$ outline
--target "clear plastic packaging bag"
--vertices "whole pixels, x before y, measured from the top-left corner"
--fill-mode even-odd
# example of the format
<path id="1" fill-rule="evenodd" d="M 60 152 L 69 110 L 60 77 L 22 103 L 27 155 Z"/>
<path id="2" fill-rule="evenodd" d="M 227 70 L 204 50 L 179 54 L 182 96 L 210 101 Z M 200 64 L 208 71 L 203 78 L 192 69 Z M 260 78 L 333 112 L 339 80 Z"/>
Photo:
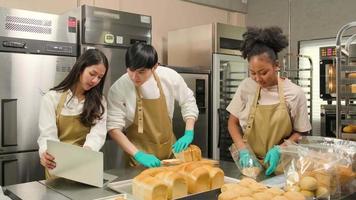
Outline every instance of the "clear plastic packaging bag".
<path id="1" fill-rule="evenodd" d="M 229 148 L 231 155 L 236 165 L 242 174 L 248 177 L 250 177 L 256 179 L 257 177 L 263 169 L 261 165 L 253 152 L 248 144 L 246 144 L 246 148 L 243 150 L 247 150 L 249 154 L 249 157 L 248 164 L 244 166 L 241 165 L 239 161 L 240 161 L 240 152 L 238 148 L 233 144 L 229 147 Z"/>
<path id="2" fill-rule="evenodd" d="M 301 191 L 305 196 L 314 197 L 318 199 L 337 199 L 348 195 L 355 192 L 355 174 L 352 170 L 352 167 L 355 161 L 354 158 L 354 144 L 349 143 L 349 141 L 335 140 L 311 136 L 309 136 L 302 139 L 301 144 L 289 144 L 285 147 L 281 148 L 281 162 L 284 168 L 284 172 L 286 177 L 286 189 L 289 190 Z"/>
<path id="3" fill-rule="evenodd" d="M 306 136 L 301 139 L 300 145 L 305 147 L 322 149 L 326 152 L 331 153 L 337 156 L 338 162 L 335 167 L 336 169 L 336 176 L 340 184 L 340 196 L 343 197 L 356 192 L 356 142 L 352 141 L 343 140 L 334 138 L 321 137 L 317 136 Z"/>

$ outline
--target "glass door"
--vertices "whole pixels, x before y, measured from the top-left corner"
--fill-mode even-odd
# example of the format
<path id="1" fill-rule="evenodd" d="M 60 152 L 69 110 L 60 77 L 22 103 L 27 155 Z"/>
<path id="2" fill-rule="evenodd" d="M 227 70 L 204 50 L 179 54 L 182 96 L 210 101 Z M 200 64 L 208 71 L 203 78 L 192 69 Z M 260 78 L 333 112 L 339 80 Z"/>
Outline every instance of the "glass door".
<path id="1" fill-rule="evenodd" d="M 227 128 L 227 122 L 229 114 L 226 109 L 233 97 L 238 87 L 242 80 L 248 77 L 248 65 L 246 61 L 240 56 L 236 56 L 220 54 L 213 54 L 213 114 L 213 139 L 212 143 L 213 149 L 213 158 L 223 160 L 232 160 L 228 148 L 232 143 L 232 141 Z"/>

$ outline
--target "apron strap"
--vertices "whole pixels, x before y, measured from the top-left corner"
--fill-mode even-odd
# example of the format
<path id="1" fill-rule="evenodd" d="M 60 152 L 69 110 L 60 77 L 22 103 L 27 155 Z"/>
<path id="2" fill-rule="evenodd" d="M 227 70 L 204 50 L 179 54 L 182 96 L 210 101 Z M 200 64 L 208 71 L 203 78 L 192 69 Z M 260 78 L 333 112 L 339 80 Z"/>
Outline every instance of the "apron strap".
<path id="1" fill-rule="evenodd" d="M 284 94 L 284 81 L 280 78 L 278 78 L 278 90 L 280 103 L 285 106 L 286 106 Z"/>
<path id="2" fill-rule="evenodd" d="M 254 120 L 256 109 L 257 104 L 260 94 L 261 87 L 258 84 L 254 98 L 253 103 L 251 106 L 249 115 L 246 128 L 244 133 L 243 138 L 244 142 L 247 142 L 247 136 L 249 135 L 251 127 L 252 127 Z"/>
<path id="3" fill-rule="evenodd" d="M 143 132 L 143 111 L 142 98 L 143 98 L 140 90 L 139 87 L 135 87 L 136 91 L 137 98 L 136 103 L 137 103 L 138 123 L 138 133 L 142 134 Z M 160 97 L 158 98 L 163 98 L 164 102 L 165 100 L 165 99 L 162 88 L 161 83 L 159 78 L 156 74 L 154 70 L 153 72 L 152 70 L 154 78 L 156 81 L 159 89 Z"/>
<path id="4" fill-rule="evenodd" d="M 69 93 L 69 89 L 68 91 L 66 91 L 63 93 L 62 94 L 60 98 L 59 102 L 55 111 L 56 117 L 56 122 L 58 125 L 58 121 L 62 110 L 68 94 Z"/>

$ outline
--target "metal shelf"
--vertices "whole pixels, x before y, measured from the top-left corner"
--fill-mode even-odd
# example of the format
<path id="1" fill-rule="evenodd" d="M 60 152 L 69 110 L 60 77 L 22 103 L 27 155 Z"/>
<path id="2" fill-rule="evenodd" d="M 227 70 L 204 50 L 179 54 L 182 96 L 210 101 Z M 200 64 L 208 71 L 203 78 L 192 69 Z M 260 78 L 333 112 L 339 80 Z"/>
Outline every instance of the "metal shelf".
<path id="1" fill-rule="evenodd" d="M 296 84 L 302 88 L 308 102 L 308 112 L 310 121 L 312 124 L 313 110 L 312 104 L 313 80 L 313 66 L 312 59 L 310 56 L 304 55 L 299 55 L 293 56 L 292 54 L 288 53 L 283 57 L 283 66 L 281 70 L 281 74 L 289 79 Z M 297 64 L 299 64 L 295 67 L 291 67 L 290 62 L 291 64 L 291 58 L 294 57 L 297 59 Z M 301 62 L 302 59 L 307 62 Z M 287 65 L 287 59 L 289 63 Z"/>
<path id="2" fill-rule="evenodd" d="M 354 34 L 346 40 L 343 33 L 347 32 L 349 34 L 351 33 L 346 30 L 356 27 L 356 21 L 346 24 L 339 29 L 336 38 L 336 56 L 335 60 L 336 72 L 336 136 L 341 139 L 347 139 L 356 140 L 356 134 L 352 133 L 346 133 L 342 132 L 343 125 L 356 124 L 356 118 L 350 117 L 350 113 L 355 112 L 356 94 L 352 93 L 351 92 L 350 88 L 346 88 L 345 85 L 347 86 L 352 84 L 356 84 L 356 78 L 351 78 L 345 77 L 348 73 L 352 72 L 356 72 L 356 67 L 352 60 L 350 52 L 351 52 L 352 48 L 350 49 L 351 44 L 356 38 L 355 32 L 350 34 Z M 347 114 L 346 119 L 342 119 L 344 113 Z M 341 43 L 345 40 L 346 42 Z"/>

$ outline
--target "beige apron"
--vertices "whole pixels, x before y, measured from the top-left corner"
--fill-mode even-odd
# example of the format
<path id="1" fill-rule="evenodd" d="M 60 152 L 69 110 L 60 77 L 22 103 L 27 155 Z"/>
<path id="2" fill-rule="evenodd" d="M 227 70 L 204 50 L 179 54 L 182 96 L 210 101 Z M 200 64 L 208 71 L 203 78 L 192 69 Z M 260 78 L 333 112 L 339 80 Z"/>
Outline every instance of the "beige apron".
<path id="1" fill-rule="evenodd" d="M 61 142 L 63 142 L 79 146 L 83 146 L 84 142 L 85 142 L 86 136 L 90 131 L 91 127 L 87 127 L 82 124 L 80 120 L 80 115 L 68 116 L 60 115 L 69 92 L 68 90 L 68 92 L 64 92 L 61 96 L 55 112 L 56 114 L 56 122 L 58 134 L 58 137 Z M 49 175 L 49 174 L 47 170 L 45 170 L 46 174 L 46 179 L 52 176 Z"/>
<path id="2" fill-rule="evenodd" d="M 136 107 L 134 120 L 132 124 L 127 128 L 126 135 L 131 142 L 135 145 L 137 149 L 154 155 L 160 159 L 165 159 L 173 157 L 172 150 L 172 146 L 176 140 L 175 136 L 173 132 L 172 123 L 168 113 L 166 101 L 162 88 L 161 83 L 158 76 L 153 71 L 153 75 L 157 83 L 159 90 L 161 96 L 157 99 L 143 99 L 140 91 L 138 87 L 136 87 Z M 126 153 L 126 165 L 135 166 L 139 164 L 131 157 L 130 158 Z"/>
<path id="3" fill-rule="evenodd" d="M 258 101 L 260 94 L 260 86 L 258 86 L 254 99 L 253 105 L 251 107 L 246 129 L 243 137 L 245 141 L 247 141 L 253 151 L 259 159 L 263 159 L 269 149 L 276 145 L 283 143 L 283 140 L 290 136 L 292 132 L 292 125 L 290 117 L 285 101 L 283 90 L 283 81 L 280 79 L 278 79 L 278 83 L 279 103 L 271 105 L 258 105 Z"/>

